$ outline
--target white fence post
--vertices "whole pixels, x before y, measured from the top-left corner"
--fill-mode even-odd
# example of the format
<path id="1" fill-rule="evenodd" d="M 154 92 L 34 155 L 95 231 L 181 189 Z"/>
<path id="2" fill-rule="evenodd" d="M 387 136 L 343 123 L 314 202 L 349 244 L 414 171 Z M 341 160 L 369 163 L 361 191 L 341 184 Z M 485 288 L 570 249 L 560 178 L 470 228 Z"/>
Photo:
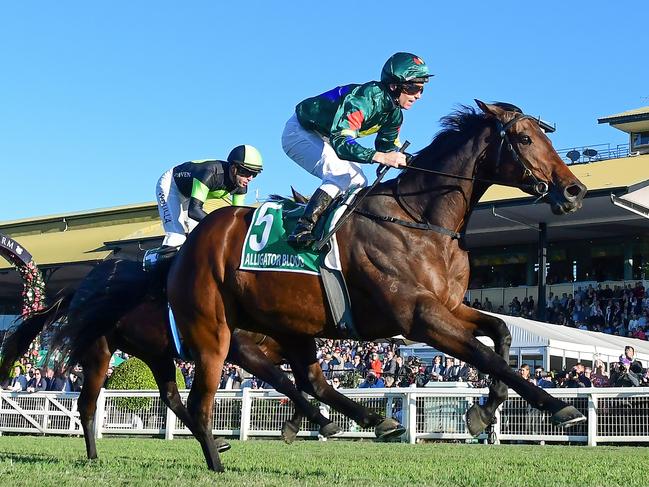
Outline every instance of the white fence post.
<path id="1" fill-rule="evenodd" d="M 96 439 L 102 438 L 102 430 L 105 416 L 106 404 L 105 389 L 102 387 L 100 390 L 97 400 L 94 427 L 94 435 Z"/>
<path id="2" fill-rule="evenodd" d="M 417 395 L 413 392 L 408 392 L 407 395 L 407 433 L 408 441 L 411 445 L 416 443 L 417 409 L 416 405 Z"/>
<path id="3" fill-rule="evenodd" d="M 494 437 L 494 444 L 500 444 L 501 424 L 501 412 L 503 405 L 501 404 L 496 410 L 494 414 L 494 422 L 492 425 L 492 430 Z"/>
<path id="4" fill-rule="evenodd" d="M 588 415 L 587 413 L 588 425 L 587 431 L 588 437 L 588 446 L 597 446 L 597 416 L 598 398 L 594 393 L 590 393 L 588 397 Z"/>
<path id="5" fill-rule="evenodd" d="M 176 420 L 176 416 L 174 412 L 168 407 L 166 407 L 165 433 L 165 440 L 173 440 L 174 436 Z"/>
<path id="6" fill-rule="evenodd" d="M 242 391 L 241 418 L 240 427 L 240 440 L 244 441 L 248 439 L 249 429 L 250 431 L 251 415 L 251 402 L 252 404 L 251 388 L 244 388 Z"/>

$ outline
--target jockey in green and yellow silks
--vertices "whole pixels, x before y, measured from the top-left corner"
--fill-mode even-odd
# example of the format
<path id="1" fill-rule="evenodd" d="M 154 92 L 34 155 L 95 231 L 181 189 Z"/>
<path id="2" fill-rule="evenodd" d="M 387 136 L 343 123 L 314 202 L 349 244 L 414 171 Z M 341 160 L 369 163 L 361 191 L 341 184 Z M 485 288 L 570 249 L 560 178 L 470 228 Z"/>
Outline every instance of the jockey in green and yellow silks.
<path id="1" fill-rule="evenodd" d="M 287 123 L 282 136 L 282 145 L 287 155 L 299 165 L 323 181 L 311 198 L 303 216 L 288 240 L 297 247 L 306 247 L 314 242 L 312 231 L 318 219 L 336 196 L 352 186 L 364 187 L 367 183 L 360 164 L 375 162 L 393 167 L 405 166 L 405 155 L 399 152 L 399 132 L 403 119 L 402 110 L 407 110 L 422 96 L 424 85 L 431 75 L 425 62 L 416 55 L 408 53 L 396 53 L 388 59 L 381 72 L 381 80 L 360 84 L 353 84 L 337 87 L 320 95 L 307 99 L 298 104 L 294 114 Z M 357 138 L 376 133 L 374 148 L 367 148 L 358 143 Z"/>
<path id="2" fill-rule="evenodd" d="M 231 151 L 226 161 L 216 160 L 196 160 L 183 163 L 165 172 L 160 178 L 156 187 L 156 194 L 159 212 L 166 235 L 162 246 L 178 247 L 184 242 L 188 233 L 207 215 L 203 208 L 204 202 L 208 199 L 223 198 L 231 194 L 233 206 L 243 205 L 249 182 L 263 170 L 262 156 L 257 149 L 249 145 L 239 145 Z"/>

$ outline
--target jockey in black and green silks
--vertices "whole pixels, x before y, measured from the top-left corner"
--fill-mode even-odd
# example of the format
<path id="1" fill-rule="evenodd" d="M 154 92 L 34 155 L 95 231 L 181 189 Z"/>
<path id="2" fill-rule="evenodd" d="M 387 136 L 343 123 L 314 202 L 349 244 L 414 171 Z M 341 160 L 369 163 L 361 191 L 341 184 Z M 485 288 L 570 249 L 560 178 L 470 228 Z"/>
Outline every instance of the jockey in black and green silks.
<path id="1" fill-rule="evenodd" d="M 368 184 L 360 164 L 375 162 L 393 167 L 405 166 L 405 155 L 400 153 L 399 131 L 403 120 L 402 110 L 407 110 L 422 96 L 424 84 L 431 75 L 425 62 L 416 55 L 408 53 L 396 53 L 388 59 L 381 72 L 381 80 L 341 86 L 303 101 L 296 106 L 295 114 L 288 120 L 282 136 L 282 145 L 287 155 L 307 171 L 321 179 L 322 183 L 309 202 L 293 233 L 289 237 L 289 242 L 297 247 L 307 247 L 315 241 L 312 231 L 318 219 L 337 195 L 353 186 L 362 187 Z M 356 139 L 376 133 L 374 149 L 361 146 Z"/>
<path id="2" fill-rule="evenodd" d="M 156 194 L 160 216 L 165 233 L 163 246 L 178 247 L 185 241 L 187 235 L 207 214 L 203 209 L 204 202 L 208 199 L 223 198 L 231 194 L 233 206 L 243 206 L 249 182 L 263 170 L 263 163 L 261 155 L 257 149 L 249 145 L 242 145 L 234 148 L 230 153 L 226 161 L 216 160 L 196 160 L 183 163 L 165 172 L 160 178 L 156 187 Z"/>

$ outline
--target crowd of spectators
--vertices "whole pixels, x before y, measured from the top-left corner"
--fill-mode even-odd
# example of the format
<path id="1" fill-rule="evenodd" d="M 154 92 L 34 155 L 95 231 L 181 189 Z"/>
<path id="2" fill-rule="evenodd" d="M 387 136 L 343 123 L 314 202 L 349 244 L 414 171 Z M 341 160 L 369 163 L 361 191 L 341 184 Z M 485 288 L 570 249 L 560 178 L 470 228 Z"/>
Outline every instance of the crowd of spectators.
<path id="1" fill-rule="evenodd" d="M 449 356 L 436 355 L 431 363 L 425 363 L 417 357 L 400 357 L 398 344 L 394 342 L 377 343 L 326 339 L 319 342 L 317 358 L 325 376 L 335 387 L 353 388 L 400 387 L 432 387 L 442 382 L 463 382 L 472 387 L 482 387 L 488 384 L 488 378 L 468 364 Z M 649 334 L 649 298 L 640 282 L 633 286 L 579 286 L 573 295 L 567 292 L 558 297 L 550 293 L 546 310 L 546 320 L 551 323 L 610 334 L 646 340 Z M 533 371 L 524 363 L 519 373 L 543 388 L 590 386 L 601 387 L 613 385 L 630 386 L 649 385 L 649 373 L 633 357 L 628 364 L 622 355 L 619 363 L 607 364 L 597 361 L 591 367 L 578 364 L 568 370 L 549 372 L 537 366 Z M 83 383 L 83 374 L 79 367 L 66 374 L 47 367 L 39 368 L 34 366 L 39 353 L 39 344 L 36 340 L 14 369 L 13 378 L 2 388 L 13 391 L 79 391 Z M 267 388 L 273 387 L 248 373 L 235 364 L 225 363 L 220 385 L 220 389 Z M 533 297 L 525 297 L 521 302 L 516 296 L 505 310 L 501 305 L 496 310 L 488 298 L 464 303 L 475 308 L 534 319 L 538 311 Z M 191 388 L 194 376 L 194 363 L 189 361 L 177 361 L 187 388 Z M 112 367 L 108 369 L 107 378 L 112 374 Z M 290 375 L 290 369 L 285 364 L 284 368 Z M 125 360 L 128 355 L 121 354 Z"/>
<path id="2" fill-rule="evenodd" d="M 67 372 L 58 371 L 50 367 L 36 367 L 30 359 L 30 357 L 23 356 L 14 367 L 12 378 L 2 385 L 2 389 L 12 392 L 20 392 L 22 391 L 30 393 L 46 391 L 67 392 L 80 392 L 83 382 L 83 374 L 81 370 L 78 366 Z"/>
<path id="3" fill-rule="evenodd" d="M 550 292 L 547 300 L 544 321 L 550 323 L 609 334 L 645 340 L 649 339 L 649 297 L 640 281 L 633 285 L 619 286 L 599 285 L 578 286 L 574 294 L 565 292 L 559 296 Z M 476 297 L 472 303 L 466 298 L 464 304 L 480 309 L 532 319 L 538 319 L 539 313 L 533 297 L 525 297 L 521 302 L 517 296 L 506 307 L 500 306 L 496 310 L 487 297 L 481 302 Z"/>

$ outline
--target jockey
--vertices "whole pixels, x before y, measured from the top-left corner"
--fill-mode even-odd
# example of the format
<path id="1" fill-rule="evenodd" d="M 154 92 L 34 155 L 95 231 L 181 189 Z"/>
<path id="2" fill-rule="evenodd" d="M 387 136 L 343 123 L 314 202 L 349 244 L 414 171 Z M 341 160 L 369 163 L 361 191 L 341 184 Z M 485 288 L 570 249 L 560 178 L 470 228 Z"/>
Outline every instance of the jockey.
<path id="1" fill-rule="evenodd" d="M 166 235 L 162 246 L 176 248 L 183 244 L 187 235 L 207 214 L 202 208 L 206 199 L 223 198 L 228 194 L 232 194 L 232 205 L 237 206 L 243 205 L 249 182 L 263 170 L 261 153 L 254 147 L 249 145 L 239 145 L 231 151 L 226 161 L 214 160 L 198 160 L 186 162 L 167 171 L 160 177 L 156 187 L 156 193 L 159 212 Z"/>
<path id="2" fill-rule="evenodd" d="M 316 240 L 312 233 L 318 219 L 337 195 L 353 186 L 364 187 L 368 183 L 360 164 L 378 163 L 397 168 L 406 165 L 406 156 L 398 151 L 400 144 L 398 137 L 403 118 L 402 109 L 407 110 L 422 96 L 424 85 L 431 75 L 425 62 L 414 54 L 399 52 L 390 57 L 383 67 L 380 82 L 372 81 L 362 84 L 339 86 L 322 94 L 305 100 L 298 104 L 294 114 L 287 122 L 282 137 L 282 145 L 286 154 L 299 165 L 322 180 L 322 185 L 314 193 L 296 227 L 287 240 L 295 247 L 308 247 Z M 375 150 L 361 146 L 355 139 L 376 133 Z"/>

